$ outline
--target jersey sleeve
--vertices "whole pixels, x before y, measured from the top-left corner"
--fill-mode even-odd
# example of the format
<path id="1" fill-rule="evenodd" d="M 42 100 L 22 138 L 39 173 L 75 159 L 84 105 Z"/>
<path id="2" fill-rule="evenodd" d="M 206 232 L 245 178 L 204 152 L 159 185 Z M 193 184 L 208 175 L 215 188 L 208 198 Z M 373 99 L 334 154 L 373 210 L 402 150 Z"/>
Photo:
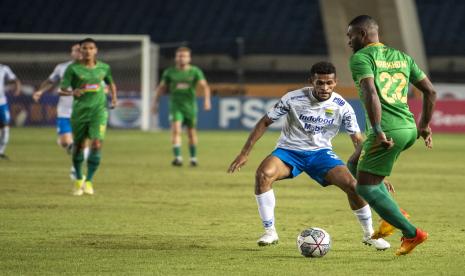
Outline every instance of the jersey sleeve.
<path id="1" fill-rule="evenodd" d="M 358 83 L 362 79 L 370 77 L 374 77 L 374 65 L 369 56 L 365 54 L 358 54 L 356 53 L 351 57 L 350 62 L 350 68 L 354 82 Z"/>
<path id="2" fill-rule="evenodd" d="M 413 59 L 414 58 L 409 57 L 410 70 L 410 74 L 409 81 L 413 84 L 414 84 L 423 79 L 426 77 L 426 74 L 421 70 Z"/>
<path id="3" fill-rule="evenodd" d="M 58 64 L 54 69 L 54 70 L 50 75 L 48 78 L 50 81 L 54 83 L 58 83 L 61 79 L 60 72 L 60 67 Z"/>
<path id="4" fill-rule="evenodd" d="M 165 69 L 162 74 L 160 82 L 164 82 L 167 85 L 169 85 L 170 82 L 169 69 Z"/>
<path id="5" fill-rule="evenodd" d="M 106 76 L 105 74 L 104 80 L 106 84 L 112 84 L 114 82 L 113 79 L 112 75 L 111 68 L 112 67 L 108 66 L 106 72 Z"/>
<path id="6" fill-rule="evenodd" d="M 205 77 L 203 72 L 200 68 L 196 68 L 195 77 L 196 75 L 196 82 L 200 81 L 201 80 L 205 80 Z"/>
<path id="7" fill-rule="evenodd" d="M 354 134 L 358 132 L 361 132 L 359 127 L 355 113 L 351 105 L 347 102 L 346 103 L 343 110 L 342 119 L 342 123 L 344 127 L 348 134 Z"/>
<path id="8" fill-rule="evenodd" d="M 5 65 L 4 67 L 5 71 L 5 77 L 7 81 L 9 81 L 16 80 L 17 78 L 15 74 L 13 72 L 10 67 Z"/>
<path id="9" fill-rule="evenodd" d="M 67 69 L 66 69 L 60 84 L 60 88 L 63 89 L 67 89 L 71 87 L 72 89 L 76 88 L 71 86 L 72 80 L 74 74 L 72 68 L 72 66 L 68 66 Z"/>
<path id="10" fill-rule="evenodd" d="M 285 94 L 267 113 L 267 117 L 271 119 L 273 122 L 276 121 L 286 114 L 290 111 L 289 98 Z"/>

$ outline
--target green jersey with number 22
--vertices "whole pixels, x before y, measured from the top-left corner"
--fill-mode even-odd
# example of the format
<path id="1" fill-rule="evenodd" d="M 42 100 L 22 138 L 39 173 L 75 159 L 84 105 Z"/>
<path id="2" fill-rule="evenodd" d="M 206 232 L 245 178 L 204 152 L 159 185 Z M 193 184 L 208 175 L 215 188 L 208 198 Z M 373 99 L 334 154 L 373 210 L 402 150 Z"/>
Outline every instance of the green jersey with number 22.
<path id="1" fill-rule="evenodd" d="M 374 81 L 381 104 L 382 114 L 381 126 L 384 131 L 407 128 L 415 128 L 416 126 L 414 118 L 407 104 L 407 98 L 409 82 L 414 84 L 426 77 L 425 73 L 420 69 L 412 58 L 406 54 L 393 48 L 388 47 L 381 43 L 372 43 L 353 54 L 350 60 L 350 67 L 353 79 L 358 90 L 359 96 L 363 102 L 363 97 L 360 85 L 360 81 L 365 78 L 370 77 L 374 78 Z M 367 127 L 370 127 L 368 115 L 366 114 Z"/>

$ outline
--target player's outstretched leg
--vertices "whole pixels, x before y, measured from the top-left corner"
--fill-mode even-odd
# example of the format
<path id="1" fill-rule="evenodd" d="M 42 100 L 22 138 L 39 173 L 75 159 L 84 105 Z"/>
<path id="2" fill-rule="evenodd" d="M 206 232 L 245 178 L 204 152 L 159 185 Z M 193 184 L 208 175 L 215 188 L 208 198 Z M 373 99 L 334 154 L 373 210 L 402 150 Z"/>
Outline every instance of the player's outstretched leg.
<path id="1" fill-rule="evenodd" d="M 376 239 L 372 237 L 374 230 L 372 224 L 372 215 L 370 207 L 360 196 L 358 196 L 355 190 L 356 185 L 356 181 L 346 166 L 339 165 L 328 171 L 325 178 L 328 183 L 332 183 L 337 186 L 347 194 L 350 207 L 357 218 L 363 230 L 363 237 L 362 242 L 367 245 L 375 247 L 378 250 L 385 250 L 390 248 L 390 244 L 382 238 Z"/>
<path id="2" fill-rule="evenodd" d="M 380 223 L 377 229 L 371 237 L 375 239 L 387 237 L 393 234 L 396 228 L 383 219 L 381 219 Z M 393 196 L 391 194 L 386 187 L 386 185 L 383 185 L 380 187 L 385 194 L 391 197 Z M 408 219 L 410 218 L 409 214 L 404 210 L 401 207 L 400 210 L 404 216 Z M 384 180 L 385 183 L 388 180 Z"/>
<path id="3" fill-rule="evenodd" d="M 382 182 L 377 185 L 366 185 L 358 184 L 356 189 L 359 194 L 369 203 L 371 207 L 375 209 L 380 216 L 390 224 L 397 228 L 401 229 L 404 235 L 409 238 L 414 237 L 416 233 L 416 227 L 412 225 L 402 213 L 400 209 L 394 200 L 383 192 L 381 186 L 385 186 Z"/>
<path id="4" fill-rule="evenodd" d="M 410 253 L 415 247 L 426 240 L 428 235 L 427 233 L 415 227 L 402 213 L 397 204 L 391 196 L 386 194 L 383 189 L 384 185 L 383 180 L 384 177 L 374 175 L 364 172 L 359 172 L 359 183 L 356 188 L 357 193 L 360 194 L 381 217 L 390 224 L 402 231 L 403 235 L 403 241 L 400 248 L 396 253 L 398 255 L 402 255 Z M 361 183 L 371 183 L 375 180 L 379 180 L 381 182 L 377 185 L 363 184 Z"/>

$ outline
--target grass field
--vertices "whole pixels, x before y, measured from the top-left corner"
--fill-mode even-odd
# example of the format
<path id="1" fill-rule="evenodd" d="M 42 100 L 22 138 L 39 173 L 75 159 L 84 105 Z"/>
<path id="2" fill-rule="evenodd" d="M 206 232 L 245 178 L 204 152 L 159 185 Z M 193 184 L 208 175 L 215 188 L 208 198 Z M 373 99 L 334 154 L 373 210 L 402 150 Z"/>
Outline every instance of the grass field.
<path id="1" fill-rule="evenodd" d="M 246 139 L 247 132 L 201 132 L 199 151 L 200 167 L 171 168 L 171 152 L 168 132 L 144 133 L 137 131 L 110 130 L 105 141 L 102 164 L 95 180 L 96 196 L 71 197 L 71 183 L 68 177 L 69 159 L 56 144 L 54 129 L 41 129 L 13 129 L 8 152 L 12 161 L 0 161 L 0 275 L 37 274 L 126 274 L 187 275 L 292 275 L 315 274 L 338 275 L 463 275 L 465 270 L 465 187 L 464 183 L 465 135 L 435 135 L 435 149 L 428 152 L 420 142 L 400 158 L 391 179 L 396 188 L 398 201 L 412 216 L 413 222 L 430 233 L 430 239 L 408 256 L 396 257 L 393 252 L 399 245 L 400 233 L 388 238 L 393 247 L 383 253 L 362 245 L 360 226 L 348 206 L 344 194 L 334 187 L 322 188 L 305 175 L 277 183 L 274 187 L 277 199 L 276 217 L 280 240 L 279 246 L 259 248 L 255 243 L 262 230 L 253 193 L 254 172 L 260 161 L 272 150 L 279 133 L 273 132 L 266 134 L 253 151 L 247 166 L 239 174 L 226 175 L 226 169 Z M 322 227 L 331 234 L 333 245 L 328 255 L 321 259 L 307 259 L 299 255 L 294 241 L 300 231 L 311 226 Z M 340 157 L 346 159 L 351 151 L 350 140 L 341 134 L 333 143 Z"/>

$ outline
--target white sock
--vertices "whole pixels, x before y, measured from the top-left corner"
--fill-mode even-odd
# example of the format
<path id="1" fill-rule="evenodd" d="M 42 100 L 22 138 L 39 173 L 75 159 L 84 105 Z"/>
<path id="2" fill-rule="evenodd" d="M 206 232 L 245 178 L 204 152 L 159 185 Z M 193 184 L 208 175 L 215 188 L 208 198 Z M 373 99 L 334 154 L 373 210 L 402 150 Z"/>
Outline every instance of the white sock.
<path id="1" fill-rule="evenodd" d="M 9 127 L 2 127 L 4 128 L 0 129 L 0 154 L 4 154 L 5 150 L 9 140 Z"/>
<path id="2" fill-rule="evenodd" d="M 374 232 L 374 230 L 372 224 L 372 215 L 370 206 L 367 203 L 367 205 L 357 210 L 352 211 L 358 219 L 364 233 L 364 238 L 366 238 L 371 237 L 371 236 Z"/>
<path id="3" fill-rule="evenodd" d="M 274 216 L 275 200 L 275 196 L 273 190 L 273 189 L 270 190 L 264 193 L 257 195 L 256 194 L 256 199 L 258 207 L 259 214 L 265 229 L 274 229 L 275 225 Z"/>
<path id="4" fill-rule="evenodd" d="M 87 160 L 90 153 L 90 151 L 89 147 L 85 147 L 83 150 L 84 160 Z"/>

